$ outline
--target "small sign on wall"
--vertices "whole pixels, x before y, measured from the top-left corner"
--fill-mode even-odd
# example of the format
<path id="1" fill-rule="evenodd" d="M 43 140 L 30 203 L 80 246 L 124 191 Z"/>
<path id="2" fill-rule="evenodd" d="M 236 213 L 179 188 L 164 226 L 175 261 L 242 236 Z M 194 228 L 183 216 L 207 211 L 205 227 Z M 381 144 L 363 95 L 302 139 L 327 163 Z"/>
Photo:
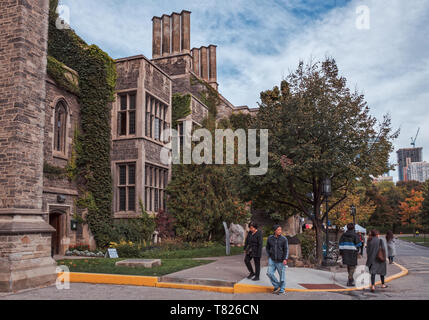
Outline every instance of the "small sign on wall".
<path id="1" fill-rule="evenodd" d="M 109 258 L 114 259 L 119 258 L 118 254 L 116 249 L 112 248 L 109 248 L 106 253 L 105 258 Z"/>

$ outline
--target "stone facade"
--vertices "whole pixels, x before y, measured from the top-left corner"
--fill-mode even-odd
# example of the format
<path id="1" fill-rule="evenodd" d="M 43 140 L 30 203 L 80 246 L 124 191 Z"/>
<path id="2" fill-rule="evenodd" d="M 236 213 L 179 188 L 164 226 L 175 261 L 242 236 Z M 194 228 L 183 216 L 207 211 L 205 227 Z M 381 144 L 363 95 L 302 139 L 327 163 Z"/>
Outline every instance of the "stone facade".
<path id="1" fill-rule="evenodd" d="M 7 292 L 51 284 L 56 280 L 55 263 L 51 256 L 51 234 L 54 230 L 44 221 L 42 212 L 43 190 L 43 152 L 46 90 L 45 81 L 48 21 L 48 0 L 5 0 L 0 2 L 0 158 L 0 292 Z"/>
<path id="2" fill-rule="evenodd" d="M 172 81 L 168 74 L 145 57 L 141 55 L 116 60 L 116 67 L 118 75 L 117 88 L 117 98 L 112 107 L 112 147 L 111 156 L 114 193 L 113 198 L 113 211 L 115 218 L 132 218 L 140 215 L 139 202 L 141 201 L 148 212 L 154 214 L 160 209 L 164 209 L 163 197 L 166 186 L 165 179 L 169 180 L 171 175 L 171 167 L 162 163 L 161 158 L 161 149 L 167 146 L 162 140 L 160 134 L 160 125 L 163 129 L 171 126 L 171 109 Z M 121 96 L 131 96 L 135 99 L 135 109 L 131 109 L 135 130 L 126 132 L 122 134 L 120 129 L 126 122 L 129 130 L 129 118 L 121 124 L 121 113 L 125 113 L 122 109 Z M 120 167 L 131 165 L 135 170 L 135 182 L 131 187 L 135 194 L 130 194 L 129 187 L 121 185 Z M 135 206 L 120 204 L 124 196 L 127 202 L 134 198 Z M 149 173 L 149 169 L 154 170 Z"/>
<path id="3" fill-rule="evenodd" d="M 78 213 L 82 215 L 83 212 L 76 206 L 76 202 L 79 196 L 79 190 L 77 182 L 63 175 L 53 175 L 48 173 L 44 173 L 43 186 L 43 202 L 42 209 L 44 213 L 45 220 L 53 226 L 56 230 L 53 236 L 52 246 L 51 251 L 53 255 L 64 255 L 71 245 L 88 245 L 91 249 L 95 249 L 96 244 L 92 235 L 87 225 L 78 224 L 77 230 L 72 230 L 71 225 L 74 215 Z M 45 117 L 44 140 L 44 163 L 57 168 L 65 169 L 71 163 L 72 159 L 75 131 L 80 129 L 81 118 L 80 113 L 80 104 L 77 96 L 59 87 L 51 77 L 47 76 L 46 83 L 46 100 Z M 66 111 L 65 123 L 64 152 L 57 151 L 54 146 L 55 142 L 56 108 L 60 102 L 65 107 Z M 77 80 L 79 75 L 74 71 L 70 69 L 69 70 Z M 59 201 L 59 197 L 63 198 Z"/>

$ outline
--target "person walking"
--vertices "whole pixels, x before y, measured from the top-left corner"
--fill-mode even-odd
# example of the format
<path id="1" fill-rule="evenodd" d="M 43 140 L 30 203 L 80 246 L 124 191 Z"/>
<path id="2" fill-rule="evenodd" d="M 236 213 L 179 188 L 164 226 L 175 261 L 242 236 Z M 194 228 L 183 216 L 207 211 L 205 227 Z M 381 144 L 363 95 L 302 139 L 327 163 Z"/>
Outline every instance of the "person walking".
<path id="1" fill-rule="evenodd" d="M 244 249 L 246 254 L 245 255 L 245 259 L 244 261 L 250 273 L 247 279 L 251 279 L 254 281 L 259 281 L 260 277 L 260 262 L 262 254 L 263 242 L 263 237 L 262 232 L 258 230 L 258 225 L 252 222 L 248 225 L 250 230 L 246 238 Z M 251 262 L 253 258 L 255 266 L 255 272 L 253 269 Z"/>
<path id="2" fill-rule="evenodd" d="M 383 289 L 388 287 L 385 283 L 385 276 L 387 272 L 387 266 L 386 259 L 387 247 L 384 240 L 379 237 L 380 233 L 376 230 L 372 230 L 369 235 L 367 243 L 367 260 L 366 265 L 369 269 L 369 273 L 371 274 L 371 292 L 375 292 L 375 281 L 376 275 L 380 275 L 381 280 Z"/>
<path id="3" fill-rule="evenodd" d="M 389 264 L 393 264 L 394 257 L 396 256 L 396 245 L 394 236 L 393 232 L 389 230 L 386 234 L 387 250 L 387 255 L 389 260 Z"/>
<path id="4" fill-rule="evenodd" d="M 275 234 L 269 237 L 267 241 L 266 250 L 269 257 L 268 267 L 267 274 L 274 288 L 273 294 L 285 294 L 286 280 L 286 269 L 288 261 L 289 253 L 288 241 L 286 237 L 282 235 L 282 229 L 280 225 L 275 225 L 273 229 Z M 277 271 L 279 275 L 279 279 L 276 278 L 275 273 Z"/>
<path id="5" fill-rule="evenodd" d="M 359 231 L 358 235 L 360 239 L 362 245 L 359 248 L 360 254 L 363 258 L 365 243 L 365 236 L 360 232 Z"/>
<path id="6" fill-rule="evenodd" d="M 342 257 L 342 261 L 344 265 L 347 265 L 348 275 L 348 279 L 347 286 L 355 286 L 354 279 L 354 275 L 356 268 L 358 264 L 358 255 L 359 249 L 362 245 L 362 241 L 360 237 L 355 233 L 355 226 L 352 222 L 347 225 L 347 230 L 341 237 L 339 242 L 339 246 L 340 254 Z"/>

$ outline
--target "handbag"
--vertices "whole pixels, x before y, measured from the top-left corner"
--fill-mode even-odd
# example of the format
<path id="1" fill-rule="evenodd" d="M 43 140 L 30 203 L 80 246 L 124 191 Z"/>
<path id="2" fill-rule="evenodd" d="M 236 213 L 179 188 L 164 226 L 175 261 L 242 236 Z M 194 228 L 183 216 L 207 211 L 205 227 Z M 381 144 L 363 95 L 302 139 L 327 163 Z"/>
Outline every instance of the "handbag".
<path id="1" fill-rule="evenodd" d="M 379 248 L 377 253 L 376 260 L 379 262 L 386 262 L 386 252 L 384 246 L 382 245 L 382 241 L 380 238 L 379 243 Z"/>

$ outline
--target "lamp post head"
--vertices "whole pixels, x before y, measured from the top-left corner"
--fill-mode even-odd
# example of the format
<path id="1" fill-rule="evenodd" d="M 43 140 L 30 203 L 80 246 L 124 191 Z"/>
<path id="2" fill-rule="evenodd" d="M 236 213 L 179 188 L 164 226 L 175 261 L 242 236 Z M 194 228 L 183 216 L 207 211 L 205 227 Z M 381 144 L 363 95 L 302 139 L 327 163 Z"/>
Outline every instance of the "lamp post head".
<path id="1" fill-rule="evenodd" d="M 332 192 L 332 190 L 331 179 L 327 178 L 323 180 L 323 195 L 326 197 L 331 196 Z"/>
<path id="2" fill-rule="evenodd" d="M 356 215 L 356 209 L 355 205 L 352 205 L 351 208 L 351 215 L 354 216 Z"/>

